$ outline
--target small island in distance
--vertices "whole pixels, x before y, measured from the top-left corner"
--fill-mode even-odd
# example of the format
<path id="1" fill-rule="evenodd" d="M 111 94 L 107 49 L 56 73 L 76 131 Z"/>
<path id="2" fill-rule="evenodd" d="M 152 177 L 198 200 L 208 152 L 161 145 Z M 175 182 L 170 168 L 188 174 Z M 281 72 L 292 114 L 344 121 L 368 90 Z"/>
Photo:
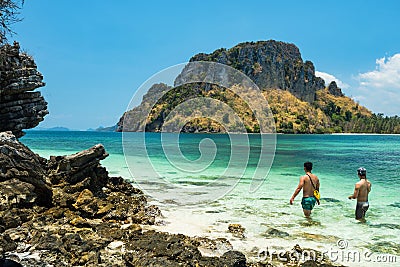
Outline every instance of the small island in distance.
<path id="1" fill-rule="evenodd" d="M 327 85 L 323 79 L 315 75 L 315 67 L 311 61 L 303 61 L 298 47 L 293 44 L 272 40 L 267 41 L 247 42 L 239 44 L 229 49 L 221 48 L 209 54 L 201 53 L 192 57 L 189 62 L 200 61 L 210 61 L 228 65 L 246 74 L 261 90 L 273 114 L 277 133 L 305 134 L 338 133 L 373 133 L 396 134 L 400 133 L 400 116 L 388 117 L 381 113 L 375 114 L 344 94 L 334 81 Z M 117 125 L 97 130 L 123 131 L 124 118 L 128 116 L 131 124 L 137 123 L 137 127 L 130 127 L 132 131 L 139 131 L 139 124 L 144 121 L 141 117 L 142 111 L 155 97 L 162 96 L 152 108 L 149 116 L 146 120 L 146 131 L 153 132 L 159 132 L 168 114 L 178 105 L 190 99 L 198 97 L 210 97 L 228 104 L 240 116 L 248 133 L 256 133 L 260 131 L 255 116 L 244 102 L 228 88 L 222 88 L 215 85 L 197 84 L 188 84 L 174 88 L 163 95 L 164 90 L 173 88 L 165 84 L 154 84 L 144 96 L 140 105 L 124 113 Z M 217 122 L 209 118 L 197 118 L 186 123 L 180 132 L 195 133 L 201 132 L 208 133 L 225 133 L 225 128 Z M 224 118 L 224 122 L 229 124 L 231 120 L 230 115 Z M 185 121 L 185 117 L 173 119 Z"/>
<path id="2" fill-rule="evenodd" d="M 52 127 L 48 128 L 44 127 L 38 127 L 31 129 L 28 130 L 31 131 L 70 131 L 70 129 L 66 127 L 58 126 L 56 127 Z"/>

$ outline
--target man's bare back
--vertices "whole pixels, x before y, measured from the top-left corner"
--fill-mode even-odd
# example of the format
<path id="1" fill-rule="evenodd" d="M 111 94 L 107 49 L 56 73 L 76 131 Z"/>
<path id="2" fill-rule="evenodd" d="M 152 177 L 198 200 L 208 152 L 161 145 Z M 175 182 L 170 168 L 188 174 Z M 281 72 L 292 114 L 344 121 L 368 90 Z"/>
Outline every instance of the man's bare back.
<path id="1" fill-rule="evenodd" d="M 317 176 L 311 173 L 307 173 L 307 174 L 301 177 L 301 178 L 303 181 L 303 197 L 309 197 L 314 195 L 314 191 L 315 189 L 319 190 L 319 180 Z M 311 178 L 313 183 L 316 188 L 314 188 L 310 180 L 310 176 Z"/>
<path id="2" fill-rule="evenodd" d="M 371 183 L 367 180 L 366 175 L 366 169 L 362 167 L 361 167 L 356 171 L 358 172 L 358 176 L 360 180 L 355 185 L 354 193 L 347 198 L 352 199 L 357 199 L 356 211 L 355 213 L 356 219 L 360 220 L 364 220 L 365 214 L 369 207 L 368 197 L 369 193 L 371 190 Z"/>
<path id="3" fill-rule="evenodd" d="M 368 200 L 368 195 L 371 189 L 371 184 L 367 179 L 363 179 L 358 182 L 357 182 L 355 186 L 355 190 L 357 190 L 358 187 L 358 191 L 357 202 L 367 202 Z"/>
<path id="4" fill-rule="evenodd" d="M 311 173 L 312 167 L 312 162 L 304 162 L 304 170 L 306 174 L 300 177 L 299 183 L 292 196 L 290 200 L 290 204 L 292 205 L 296 196 L 303 190 L 302 206 L 305 217 L 310 217 L 311 211 L 314 207 L 315 203 L 319 204 L 319 200 L 314 196 L 314 191 L 315 189 L 319 191 L 319 187 L 320 185 L 319 180 L 317 176 Z"/>

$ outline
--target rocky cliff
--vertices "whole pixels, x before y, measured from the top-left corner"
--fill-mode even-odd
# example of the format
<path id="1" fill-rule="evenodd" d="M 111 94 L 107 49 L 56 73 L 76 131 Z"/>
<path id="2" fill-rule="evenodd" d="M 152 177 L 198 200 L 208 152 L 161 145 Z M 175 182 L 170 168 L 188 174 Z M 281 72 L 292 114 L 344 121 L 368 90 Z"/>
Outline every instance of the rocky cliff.
<path id="1" fill-rule="evenodd" d="M 332 81 L 328 86 L 328 91 L 331 95 L 339 97 L 343 97 L 344 95 L 341 90 L 342 89 L 338 87 L 335 81 Z"/>
<path id="2" fill-rule="evenodd" d="M 304 62 L 298 48 L 293 44 L 269 40 L 271 41 L 248 42 L 239 44 L 229 49 L 219 49 L 209 54 L 201 53 L 191 58 L 190 62 L 203 61 L 210 61 L 228 65 L 247 75 L 261 90 L 274 116 L 276 132 L 285 133 L 327 133 L 340 132 L 367 133 L 400 133 L 400 120 L 399 116 L 391 117 L 385 117 L 381 114 L 376 115 L 350 98 L 346 97 L 334 81 L 326 87 L 323 79 L 315 76 L 315 69 L 313 63 L 309 61 Z M 155 84 L 145 95 L 141 104 L 123 115 L 117 125 L 117 131 L 135 131 L 139 129 L 153 132 L 164 131 L 164 122 L 174 109 L 186 101 L 196 98 L 212 98 L 229 106 L 242 121 L 247 132 L 260 132 L 260 127 L 257 123 L 256 116 L 244 101 L 240 101 L 230 88 L 221 88 L 214 84 L 202 83 L 195 83 L 187 84 L 185 80 L 191 77 L 203 79 L 208 67 L 199 67 L 195 64 L 188 64 L 175 79 L 174 87 L 170 87 L 164 84 Z M 171 119 L 175 125 L 182 125 L 180 132 L 226 132 L 226 125 L 231 129 L 235 128 L 232 114 L 221 114 L 224 125 L 209 118 L 199 117 L 192 119 L 187 119 L 187 114 L 191 114 L 189 107 Z M 214 117 L 221 112 L 221 105 L 206 105 L 197 110 L 208 110 Z M 222 71 L 214 77 L 224 80 L 229 76 Z M 186 124 L 181 123 L 186 120 Z"/>
<path id="3" fill-rule="evenodd" d="M 23 135 L 23 129 L 27 129 L 32 128 L 38 125 L 48 113 L 47 108 L 47 104 L 40 92 L 32 92 L 36 89 L 45 85 L 42 74 L 38 70 L 33 58 L 25 53 L 21 53 L 19 44 L 15 42 L 13 45 L 6 44 L 0 48 L 0 131 L 12 131 L 17 138 Z"/>
<path id="4" fill-rule="evenodd" d="M 315 76 L 315 69 L 313 63 L 309 61 L 303 62 L 299 49 L 293 44 L 270 40 L 265 41 L 241 43 L 229 49 L 219 49 L 210 54 L 200 53 L 191 58 L 189 62 L 202 61 L 209 61 L 216 62 L 230 66 L 244 73 L 264 91 L 272 88 L 289 92 L 301 101 L 312 103 L 317 99 L 317 91 L 326 87 L 323 79 Z M 260 128 L 256 121 L 255 116 L 251 114 L 246 103 L 237 99 L 236 95 L 228 89 L 205 83 L 187 84 L 182 80 L 192 75 L 201 77 L 202 70 L 192 68 L 188 65 L 175 80 L 175 88 L 164 94 L 165 90 L 172 88 L 162 84 L 154 84 L 144 97 L 142 103 L 137 107 L 125 113 L 118 123 L 117 131 L 136 131 L 140 128 L 149 131 L 161 131 L 165 119 L 175 107 L 189 99 L 196 98 L 206 98 L 210 97 L 228 104 L 239 116 L 244 122 L 245 127 L 248 132 L 258 132 Z M 197 118 L 193 121 L 189 121 L 182 129 L 183 132 L 226 132 L 225 128 L 215 121 L 205 118 Z M 218 114 L 219 106 L 207 107 L 213 110 Z M 143 110 L 151 110 L 150 114 L 144 114 Z M 225 117 L 225 121 L 232 121 L 232 118 Z M 177 118 L 178 122 L 186 118 Z M 143 124 L 147 127 L 138 127 Z M 150 103 L 155 107 L 149 107 Z"/>
<path id="5" fill-rule="evenodd" d="M 323 79 L 315 76 L 315 69 L 313 63 L 310 61 L 303 62 L 299 49 L 293 44 L 270 40 L 268 41 L 248 42 L 239 44 L 229 49 L 219 49 L 210 54 L 200 53 L 191 58 L 190 61 L 211 61 L 216 62 L 230 66 L 246 74 L 251 80 L 257 84 L 260 89 L 279 89 L 288 91 L 301 100 L 312 103 L 316 98 L 316 91 L 325 88 L 325 83 Z"/>
<path id="6" fill-rule="evenodd" d="M 162 83 L 154 84 L 143 97 L 142 101 L 140 105 L 124 113 L 117 124 L 116 131 L 122 132 L 123 131 L 130 131 L 134 132 L 138 131 L 142 131 L 141 129 L 145 127 L 146 123 L 148 123 L 147 117 L 149 116 L 148 112 L 152 107 L 155 102 L 162 96 L 165 91 L 171 89 L 171 87 Z"/>

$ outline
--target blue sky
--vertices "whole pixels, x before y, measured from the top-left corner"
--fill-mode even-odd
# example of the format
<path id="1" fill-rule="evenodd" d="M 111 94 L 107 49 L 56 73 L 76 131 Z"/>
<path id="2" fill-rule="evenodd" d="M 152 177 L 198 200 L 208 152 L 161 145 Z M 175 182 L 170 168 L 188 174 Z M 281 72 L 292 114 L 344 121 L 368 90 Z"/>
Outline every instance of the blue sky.
<path id="1" fill-rule="evenodd" d="M 13 26 L 17 34 L 9 39 L 19 41 L 22 48 L 34 57 L 47 85 L 41 90 L 49 104 L 50 113 L 39 126 L 44 127 L 62 126 L 81 130 L 114 125 L 126 109 L 136 89 L 155 73 L 174 65 L 188 61 L 194 54 L 202 52 L 208 53 L 222 47 L 229 48 L 241 42 L 272 39 L 292 43 L 299 47 L 303 60 L 312 60 L 319 75 L 326 79 L 336 79 L 347 96 L 353 97 L 376 113 L 381 112 L 389 115 L 400 114 L 400 32 L 397 28 L 400 24 L 400 1 L 328 1 L 167 1 L 43 0 L 27 0 L 22 11 L 23 21 Z"/>

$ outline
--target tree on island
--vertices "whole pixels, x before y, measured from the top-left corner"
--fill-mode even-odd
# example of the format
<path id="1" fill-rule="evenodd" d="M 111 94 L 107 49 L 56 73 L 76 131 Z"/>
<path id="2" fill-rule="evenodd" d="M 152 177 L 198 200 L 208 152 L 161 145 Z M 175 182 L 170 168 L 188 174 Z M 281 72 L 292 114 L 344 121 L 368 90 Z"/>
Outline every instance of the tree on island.
<path id="1" fill-rule="evenodd" d="M 19 11 L 22 7 L 24 3 L 24 0 L 0 0 L 0 45 L 6 43 L 7 41 L 7 35 L 11 35 L 16 33 L 11 29 L 11 25 L 22 20 L 19 16 L 20 12 Z"/>

